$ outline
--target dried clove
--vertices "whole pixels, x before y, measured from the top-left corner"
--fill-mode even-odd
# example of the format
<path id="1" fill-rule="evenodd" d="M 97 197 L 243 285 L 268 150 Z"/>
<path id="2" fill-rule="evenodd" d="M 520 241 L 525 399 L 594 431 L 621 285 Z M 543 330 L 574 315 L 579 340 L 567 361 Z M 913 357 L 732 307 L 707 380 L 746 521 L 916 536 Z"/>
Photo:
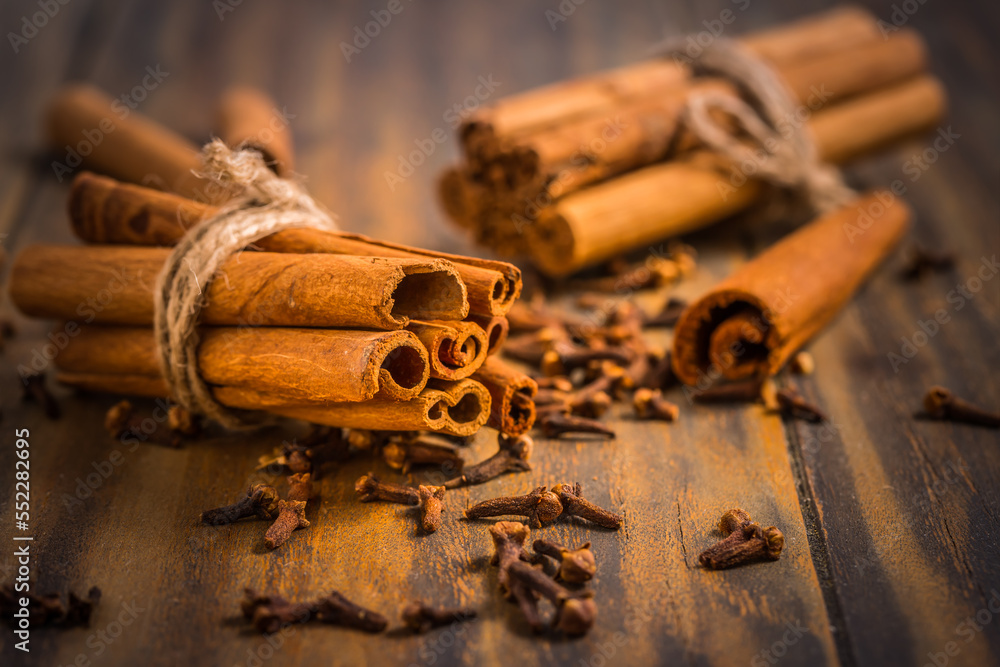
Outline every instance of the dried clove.
<path id="1" fill-rule="evenodd" d="M 567 393 L 573 391 L 573 385 L 569 378 L 562 376 L 541 376 L 533 378 L 538 386 L 540 392 L 549 389 Z M 537 395 L 536 402 L 537 404 Z"/>
<path id="2" fill-rule="evenodd" d="M 422 465 L 439 466 L 447 470 L 462 471 L 464 462 L 457 449 L 451 445 L 445 445 L 430 441 L 422 436 L 407 440 L 391 442 L 385 445 L 382 450 L 383 458 L 389 466 L 406 474 L 415 466 Z"/>
<path id="3" fill-rule="evenodd" d="M 431 486 L 419 485 L 418 490 L 421 511 L 420 528 L 426 533 L 433 533 L 440 527 L 443 509 L 443 500 L 446 490 L 445 486 Z"/>
<path id="4" fill-rule="evenodd" d="M 596 434 L 612 438 L 616 437 L 615 431 L 598 421 L 576 416 L 553 413 L 545 414 L 538 422 L 545 437 L 550 438 L 555 438 L 568 433 L 575 433 Z"/>
<path id="5" fill-rule="evenodd" d="M 610 361 L 620 365 L 626 365 L 632 358 L 627 349 L 615 347 L 599 348 L 580 348 L 571 344 L 563 343 L 556 343 L 554 347 L 543 354 L 538 367 L 545 376 L 563 376 L 594 361 Z"/>
<path id="6" fill-rule="evenodd" d="M 356 629 L 371 633 L 378 633 L 384 631 L 388 624 L 388 620 L 379 613 L 364 608 L 348 600 L 341 594 L 335 591 L 319 599 L 314 604 L 315 617 L 318 621 Z"/>
<path id="7" fill-rule="evenodd" d="M 244 591 L 244 598 L 241 602 L 241 609 L 245 618 L 252 623 L 255 629 L 262 634 L 271 634 L 290 624 L 307 622 L 313 615 L 313 606 L 308 603 L 292 603 L 282 596 L 261 594 L 247 587 Z"/>
<path id="8" fill-rule="evenodd" d="M 566 517 L 575 516 L 585 519 L 599 526 L 610 529 L 618 529 L 624 519 L 619 515 L 599 507 L 583 497 L 582 486 L 579 482 L 574 484 L 558 484 L 551 490 L 558 495 L 562 506 L 562 516 Z"/>
<path id="9" fill-rule="evenodd" d="M 309 473 L 292 475 L 288 477 L 289 489 L 286 500 L 278 500 L 278 516 L 265 534 L 265 545 L 270 549 L 274 549 L 285 543 L 298 528 L 306 528 L 311 524 L 305 517 L 305 510 L 307 502 L 311 494 L 311 477 Z"/>
<path id="10" fill-rule="evenodd" d="M 536 539 L 533 545 L 533 550 L 537 553 L 554 559 L 559 565 L 558 578 L 570 583 L 582 583 L 592 579 L 596 571 L 596 561 L 593 553 L 590 548 L 592 543 L 588 542 L 578 549 L 570 549 L 557 543 L 541 539 Z"/>
<path id="11" fill-rule="evenodd" d="M 10 583 L 0 589 L 0 615 L 13 627 L 18 621 L 14 615 L 21 607 L 20 598 L 27 598 L 28 621 L 34 628 L 47 625 L 65 628 L 76 627 L 89 627 L 91 617 L 94 609 L 101 599 L 102 593 L 98 587 L 92 587 L 83 599 L 71 591 L 67 594 L 67 603 L 63 603 L 60 594 L 54 593 L 43 595 L 27 594 L 15 591 L 14 584 Z"/>
<path id="12" fill-rule="evenodd" d="M 363 608 L 351 602 L 335 591 L 312 602 L 294 603 L 279 595 L 262 595 L 247 587 L 241 606 L 244 617 L 251 622 L 260 633 L 271 634 L 290 624 L 307 622 L 311 620 L 344 626 L 376 633 L 384 630 L 388 622 L 386 618 L 379 614 Z"/>
<path id="13" fill-rule="evenodd" d="M 112 438 L 120 439 L 128 435 L 140 441 L 175 448 L 181 447 L 182 435 L 192 435 L 198 431 L 198 427 L 190 412 L 180 406 L 171 406 L 167 413 L 166 428 L 151 417 L 145 418 L 135 414 L 132 404 L 126 399 L 109 408 L 105 416 L 104 426 Z M 146 428 L 147 424 L 153 429 Z"/>
<path id="14" fill-rule="evenodd" d="M 490 531 L 494 546 L 494 553 L 491 562 L 499 567 L 498 581 L 501 591 L 507 598 L 516 602 L 529 625 L 536 632 L 540 632 L 545 628 L 538 609 L 537 596 L 524 584 L 511 578 L 509 574 L 511 564 L 528 559 L 523 546 L 530 535 L 530 527 L 518 522 L 501 521 L 491 526 Z"/>
<path id="15" fill-rule="evenodd" d="M 445 482 L 444 487 L 451 489 L 462 486 L 481 484 L 508 472 L 531 471 L 529 460 L 533 449 L 533 440 L 527 435 L 512 437 L 498 434 L 498 451 L 487 459 L 464 470 L 462 475 Z"/>
<path id="16" fill-rule="evenodd" d="M 660 390 L 652 390 L 645 388 L 640 388 L 634 393 L 633 404 L 636 416 L 641 419 L 653 419 L 672 422 L 677 420 L 679 413 L 678 406 L 662 397 Z"/>
<path id="17" fill-rule="evenodd" d="M 378 500 L 407 505 L 420 505 L 420 497 L 417 489 L 397 484 L 385 483 L 378 479 L 374 473 L 370 472 L 357 480 L 355 484 L 355 491 L 361 502 L 370 502 Z"/>
<path id="18" fill-rule="evenodd" d="M 792 389 L 785 388 L 777 391 L 775 395 L 779 410 L 781 413 L 793 418 L 797 418 L 816 423 L 830 421 L 823 411 L 814 405 L 806 401 Z"/>
<path id="19" fill-rule="evenodd" d="M 449 608 L 437 609 L 429 607 L 421 601 L 416 601 L 405 606 L 401 612 L 402 619 L 407 628 L 416 633 L 425 633 L 434 628 L 443 626 L 458 622 L 465 622 L 476 618 L 477 614 L 476 610 L 468 608 Z"/>
<path id="20" fill-rule="evenodd" d="M 263 484 L 255 484 L 249 487 L 244 497 L 230 505 L 204 511 L 201 515 L 201 521 L 206 524 L 213 525 L 227 525 L 244 518 L 254 516 L 260 519 L 267 520 L 273 519 L 277 510 L 278 502 L 278 493 L 273 487 Z"/>
<path id="21" fill-rule="evenodd" d="M 46 383 L 46 378 L 44 373 L 32 373 L 22 376 L 22 399 L 25 400 L 33 401 L 41 407 L 46 417 L 51 420 L 57 420 L 61 415 L 61 410 L 58 403 L 48 390 Z"/>
<path id="22" fill-rule="evenodd" d="M 956 257 L 954 253 L 947 251 L 934 251 L 915 244 L 911 250 L 909 261 L 904 268 L 901 275 L 906 280 L 917 280 L 930 273 L 943 272 L 954 268 L 956 261 Z"/>
<path id="23" fill-rule="evenodd" d="M 951 391 L 941 386 L 932 386 L 924 397 L 924 409 L 927 416 L 933 419 L 949 420 L 981 425 L 995 428 L 1000 427 L 1000 414 L 988 411 L 953 395 Z"/>
<path id="24" fill-rule="evenodd" d="M 794 373 L 801 375 L 811 375 L 815 370 L 815 361 L 812 355 L 808 352 L 802 351 L 794 355 L 790 363 L 790 370 Z"/>
<path id="25" fill-rule="evenodd" d="M 538 528 L 557 519 L 563 511 L 563 507 L 557 494 L 542 486 L 534 489 L 531 493 L 521 496 L 501 497 L 483 501 L 465 510 L 465 516 L 471 519 L 501 516 L 523 516 L 528 518 L 530 527 Z"/>
<path id="26" fill-rule="evenodd" d="M 762 528 L 752 520 L 748 513 L 738 508 L 727 511 L 720 520 L 719 530 L 725 538 L 699 555 L 699 562 L 708 569 L 725 569 L 764 560 L 778 561 L 784 545 L 784 537 L 780 530 L 775 527 Z"/>
<path id="27" fill-rule="evenodd" d="M 670 297 L 658 314 L 644 319 L 643 323 L 643 327 L 648 328 L 663 328 L 672 327 L 676 324 L 684 310 L 688 305 L 687 301 L 673 297 Z"/>
<path id="28" fill-rule="evenodd" d="M 596 618 L 597 608 L 592 598 L 592 593 L 588 591 L 576 593 L 567 589 L 556 582 L 539 569 L 525 562 L 515 561 L 508 565 L 507 570 L 509 579 L 512 583 L 521 585 L 530 591 L 548 599 L 557 610 L 551 627 L 568 635 L 575 636 L 585 634 L 593 625 Z"/>
<path id="29" fill-rule="evenodd" d="M 703 390 L 692 392 L 692 398 L 694 402 L 703 403 L 730 402 L 754 402 L 760 398 L 762 382 L 756 379 L 750 379 L 716 385 Z"/>

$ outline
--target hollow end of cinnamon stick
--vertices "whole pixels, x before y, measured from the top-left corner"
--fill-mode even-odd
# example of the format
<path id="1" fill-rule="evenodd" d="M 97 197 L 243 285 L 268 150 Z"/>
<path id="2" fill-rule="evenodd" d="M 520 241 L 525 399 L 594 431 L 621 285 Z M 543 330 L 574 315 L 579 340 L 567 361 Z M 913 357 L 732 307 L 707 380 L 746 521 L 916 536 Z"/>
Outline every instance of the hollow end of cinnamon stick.
<path id="1" fill-rule="evenodd" d="M 487 341 L 485 332 L 474 322 L 415 321 L 408 326 L 409 330 L 416 335 L 427 350 L 431 377 L 448 380 L 459 380 L 468 377 L 481 366 L 487 355 Z"/>
<path id="2" fill-rule="evenodd" d="M 866 195 L 817 219 L 788 236 L 753 259 L 685 310 L 676 326 L 672 358 L 674 373 L 684 384 L 693 385 L 720 377 L 730 380 L 765 377 L 776 373 L 796 351 L 837 315 L 861 285 L 897 245 L 909 226 L 910 212 L 904 202 L 886 190 Z"/>
<path id="3" fill-rule="evenodd" d="M 530 377 L 518 371 L 496 357 L 488 357 L 482 367 L 473 375 L 473 379 L 483 384 L 490 393 L 492 404 L 488 425 L 507 435 L 517 436 L 529 431 L 534 424 L 536 416 L 536 409 L 534 398 L 538 390 L 537 383 Z"/>
<path id="4" fill-rule="evenodd" d="M 483 315 L 471 314 L 468 320 L 475 323 L 483 330 L 487 343 L 487 356 L 491 356 L 500 350 L 507 339 L 509 334 L 509 323 L 506 317 L 501 316 L 491 317 L 481 316 Z"/>

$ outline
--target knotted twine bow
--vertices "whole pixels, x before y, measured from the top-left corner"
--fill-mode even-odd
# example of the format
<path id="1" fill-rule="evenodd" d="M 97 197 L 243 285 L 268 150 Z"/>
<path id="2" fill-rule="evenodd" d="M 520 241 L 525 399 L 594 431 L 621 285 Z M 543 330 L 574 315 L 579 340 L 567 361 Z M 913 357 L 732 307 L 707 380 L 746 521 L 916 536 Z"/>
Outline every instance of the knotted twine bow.
<path id="1" fill-rule="evenodd" d="M 766 218 L 814 216 L 838 208 L 858 195 L 844 183 L 838 169 L 821 161 L 815 144 L 806 124 L 795 120 L 798 106 L 774 69 L 732 40 L 717 38 L 693 61 L 685 52 L 686 42 L 671 39 L 659 53 L 690 64 L 696 74 L 721 75 L 736 84 L 747 101 L 716 91 L 709 91 L 689 96 L 682 112 L 682 122 L 708 147 L 730 160 L 734 167 L 751 164 L 753 171 L 744 168 L 744 174 L 771 184 L 788 196 L 772 199 Z M 749 146 L 716 121 L 711 112 L 718 109 L 733 118 L 756 147 Z"/>
<path id="2" fill-rule="evenodd" d="M 196 327 L 204 303 L 204 293 L 216 272 L 236 253 L 259 239 L 285 229 L 308 227 L 329 230 L 339 229 L 332 217 L 311 198 L 300 183 L 279 177 L 267 167 L 261 155 L 254 150 L 231 150 L 217 138 L 202 148 L 203 177 L 233 196 L 214 216 L 191 229 L 174 248 L 157 279 L 154 295 L 154 332 L 161 369 L 174 401 L 193 412 L 204 415 L 232 430 L 260 425 L 247 416 L 227 408 L 216 401 L 199 373 L 197 361 L 198 337 Z"/>

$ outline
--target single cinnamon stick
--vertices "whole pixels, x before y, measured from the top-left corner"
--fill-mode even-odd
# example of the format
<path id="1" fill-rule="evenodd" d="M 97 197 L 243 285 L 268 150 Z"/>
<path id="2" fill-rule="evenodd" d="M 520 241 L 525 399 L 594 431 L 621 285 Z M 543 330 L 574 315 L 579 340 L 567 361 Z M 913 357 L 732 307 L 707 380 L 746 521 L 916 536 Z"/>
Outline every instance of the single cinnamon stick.
<path id="1" fill-rule="evenodd" d="M 111 179 L 90 174 L 82 174 L 73 182 L 70 211 L 74 231 L 81 240 L 93 243 L 127 243 L 135 245 L 175 244 L 190 226 L 186 216 L 197 212 L 197 205 L 180 197 L 133 186 L 124 186 Z M 466 286 L 470 306 L 473 311 L 492 316 L 504 315 L 519 296 L 522 284 L 520 270 L 510 263 L 462 256 L 377 241 L 360 235 L 309 229 L 294 229 L 280 232 L 258 242 L 257 247 L 270 252 L 332 254 L 383 257 L 402 259 L 441 259 L 451 262 Z M 202 210 L 203 217 L 214 214 L 215 208 L 206 206 Z M 426 317 L 432 319 L 460 319 L 449 315 Z"/>
<path id="2" fill-rule="evenodd" d="M 206 289 L 206 303 L 201 322 L 210 325 L 357 327 L 392 330 L 404 327 L 411 319 L 461 319 L 469 313 L 464 287 L 454 266 L 443 260 L 358 257 L 344 255 L 244 252 L 228 260 Z M 28 316 L 58 319 L 80 319 L 105 323 L 150 325 L 153 320 L 153 293 L 157 275 L 170 253 L 168 249 L 113 246 L 59 246 L 33 245 L 20 252 L 13 266 L 10 285 L 12 301 Z"/>
<path id="3" fill-rule="evenodd" d="M 425 321 L 413 321 L 407 326 L 408 330 L 416 335 L 427 350 L 430 364 L 431 377 L 447 380 L 459 380 L 470 376 L 481 366 L 486 357 L 488 344 L 485 332 L 473 322 Z"/>
<path id="4" fill-rule="evenodd" d="M 507 435 L 514 436 L 520 435 L 530 430 L 534 423 L 536 414 L 534 397 L 538 390 L 537 383 L 530 377 L 518 371 L 496 357 L 489 357 L 472 377 L 486 387 L 492 399 L 492 404 L 488 425 Z"/>
<path id="5" fill-rule="evenodd" d="M 509 323 L 506 317 L 500 316 L 488 317 L 476 314 L 470 314 L 468 321 L 476 323 L 484 332 L 487 342 L 487 355 L 492 355 L 499 351 L 508 338 L 509 330 Z"/>
<path id="6" fill-rule="evenodd" d="M 543 211 L 538 220 L 527 229 L 532 260 L 548 275 L 560 276 L 645 245 L 697 229 L 739 212 L 758 202 L 763 191 L 759 183 L 740 174 L 733 176 L 723 160 L 711 154 L 698 152 L 681 159 L 640 169 L 567 196 Z M 839 163 L 934 126 L 944 114 L 945 94 L 940 84 L 932 77 L 920 77 L 891 89 L 851 100 L 817 113 L 809 122 L 821 159 Z"/>
<path id="7" fill-rule="evenodd" d="M 226 195 L 193 174 L 202 167 L 198 146 L 89 85 L 71 85 L 60 91 L 49 105 L 47 122 L 50 141 L 57 154 L 77 155 L 86 168 L 110 175 L 118 179 L 176 193 L 197 201 L 214 202 L 223 201 Z"/>
<path id="8" fill-rule="evenodd" d="M 315 405 L 298 404 L 265 394 L 232 387 L 220 387 L 214 391 L 215 398 L 221 403 L 234 408 L 264 410 L 287 417 L 325 425 L 364 429 L 409 431 L 418 430 L 436 431 L 458 436 L 472 435 L 487 423 L 490 412 L 490 394 L 482 384 L 469 379 L 454 382 L 432 380 L 421 393 L 408 401 L 391 401 L 378 398 L 359 403 L 327 403 Z"/>
<path id="9" fill-rule="evenodd" d="M 270 168 L 281 176 L 288 176 L 294 169 L 293 145 L 287 114 L 279 108 L 271 97 L 259 89 L 243 86 L 235 86 L 226 90 L 219 99 L 217 111 L 217 131 L 220 138 L 232 148 L 245 147 L 254 149 L 261 153 Z"/>
<path id="10" fill-rule="evenodd" d="M 208 384 L 244 388 L 278 396 L 284 401 L 300 403 L 329 401 L 360 402 L 378 396 L 387 400 L 406 401 L 420 393 L 428 381 L 429 365 L 426 351 L 415 335 L 406 331 L 382 332 L 345 330 L 260 327 L 203 327 L 199 330 L 198 367 L 201 375 Z M 78 374 L 125 374 L 157 378 L 161 375 L 152 329 L 140 327 L 105 327 L 97 325 L 84 325 L 79 327 L 54 362 L 60 372 Z"/>
<path id="11" fill-rule="evenodd" d="M 675 375 L 686 384 L 694 385 L 710 374 L 713 351 L 727 350 L 729 358 L 716 364 L 723 377 L 734 380 L 749 377 L 761 378 L 776 373 L 793 354 L 839 312 L 859 287 L 895 247 L 909 226 L 910 214 L 908 207 L 889 191 L 875 191 L 799 229 L 756 257 L 687 309 L 676 326 L 672 358 Z"/>

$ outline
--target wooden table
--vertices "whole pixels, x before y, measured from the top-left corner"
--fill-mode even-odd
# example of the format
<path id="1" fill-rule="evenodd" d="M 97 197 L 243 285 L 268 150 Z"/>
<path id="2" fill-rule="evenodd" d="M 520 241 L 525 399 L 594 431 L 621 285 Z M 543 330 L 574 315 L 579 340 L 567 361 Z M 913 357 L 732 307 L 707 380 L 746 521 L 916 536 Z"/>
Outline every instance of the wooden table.
<path id="1" fill-rule="evenodd" d="M 923 32 L 951 98 L 951 143 L 926 137 L 849 171 L 862 187 L 901 179 L 917 215 L 912 239 L 959 254 L 957 268 L 914 284 L 900 281 L 901 256 L 890 260 L 836 321 L 811 344 L 817 373 L 786 380 L 833 416 L 828 427 L 783 420 L 759 407 L 692 406 L 678 393 L 683 415 L 677 424 L 635 422 L 621 407 L 611 417 L 617 440 L 538 441 L 533 471 L 448 495 L 445 526 L 431 537 L 415 536 L 413 518 L 401 506 L 357 503 L 351 483 L 362 473 L 385 465 L 358 458 L 325 475 L 308 516 L 314 525 L 272 554 L 263 547 L 260 521 L 214 529 L 198 524 L 200 510 L 230 501 L 250 480 L 278 477 L 254 471 L 258 457 L 295 434 L 291 429 L 212 437 L 177 450 L 153 446 L 125 447 L 105 436 L 101 420 L 115 398 L 75 395 L 57 388 L 64 415 L 54 423 L 20 400 L 15 368 L 45 349 L 45 325 L 13 315 L 20 332 L 3 353 L 0 528 L 3 580 L 13 577 L 14 429 L 30 429 L 33 566 L 40 591 L 103 589 L 91 629 L 33 631 L 30 657 L 14 649 L 9 632 L 0 638 L 0 663 L 7 665 L 284 665 L 367 664 L 388 665 L 835 664 L 982 665 L 1000 662 L 1000 449 L 996 430 L 912 418 L 926 388 L 937 382 L 988 407 L 1000 406 L 1000 284 L 994 259 L 1000 245 L 997 6 L 968 1 L 905 3 L 920 8 L 905 21 Z M 388 3 L 149 2 L 134 6 L 74 0 L 2 58 L 0 228 L 8 255 L 31 242 L 71 242 L 65 211 L 67 183 L 57 181 L 40 137 L 45 100 L 63 81 L 84 79 L 137 100 L 141 110 L 197 140 L 209 136 L 213 98 L 230 81 L 260 84 L 288 107 L 301 170 L 317 198 L 339 214 L 343 227 L 396 241 L 474 252 L 442 218 L 432 195 L 435 176 L 458 152 L 447 112 L 474 94 L 482 76 L 497 82 L 493 97 L 641 57 L 665 33 L 701 28 L 728 7 L 736 15 L 726 34 L 744 32 L 826 6 L 814 0 L 747 6 L 726 1 L 657 3 L 563 0 L 574 12 L 549 24 L 558 2 L 402 2 L 402 11 L 347 62 L 341 45 Z M 592 500 L 625 514 L 624 527 L 616 533 L 562 524 L 535 532 L 554 540 L 593 541 L 600 571 L 592 587 L 601 610 L 597 627 L 581 640 L 532 636 L 515 608 L 498 596 L 487 523 L 458 520 L 463 508 L 478 500 L 565 480 L 580 480 Z M 242 627 L 237 604 L 245 585 L 305 597 L 333 589 L 392 618 L 389 634 L 374 636 L 334 627 L 299 627 L 268 641 Z M 697 554 L 718 539 L 714 526 L 723 511 L 736 505 L 784 531 L 787 546 L 779 562 L 716 573 L 698 568 Z M 673 292 L 693 298 L 776 237 L 774 232 L 728 223 L 689 239 L 703 253 L 698 275 Z M 399 631 L 398 606 L 408 598 L 477 607 L 479 620 L 420 637 Z M 448 136 L 405 181 L 390 189 L 385 175 L 438 127 Z M 29 0 L 3 3 L 0 27 L 15 34 L 40 6 Z M 483 431 L 467 455 L 476 461 L 493 451 L 496 436 Z M 917 353 L 894 371 L 887 355 L 901 352 L 902 337 L 916 343 Z M 895 4 L 880 0 L 864 3 L 891 25 Z M 922 335 L 940 308 L 950 321 Z M 645 294 L 639 304 L 654 309 L 666 294 Z M 148 68 L 159 73 L 159 82 L 141 89 Z"/>

